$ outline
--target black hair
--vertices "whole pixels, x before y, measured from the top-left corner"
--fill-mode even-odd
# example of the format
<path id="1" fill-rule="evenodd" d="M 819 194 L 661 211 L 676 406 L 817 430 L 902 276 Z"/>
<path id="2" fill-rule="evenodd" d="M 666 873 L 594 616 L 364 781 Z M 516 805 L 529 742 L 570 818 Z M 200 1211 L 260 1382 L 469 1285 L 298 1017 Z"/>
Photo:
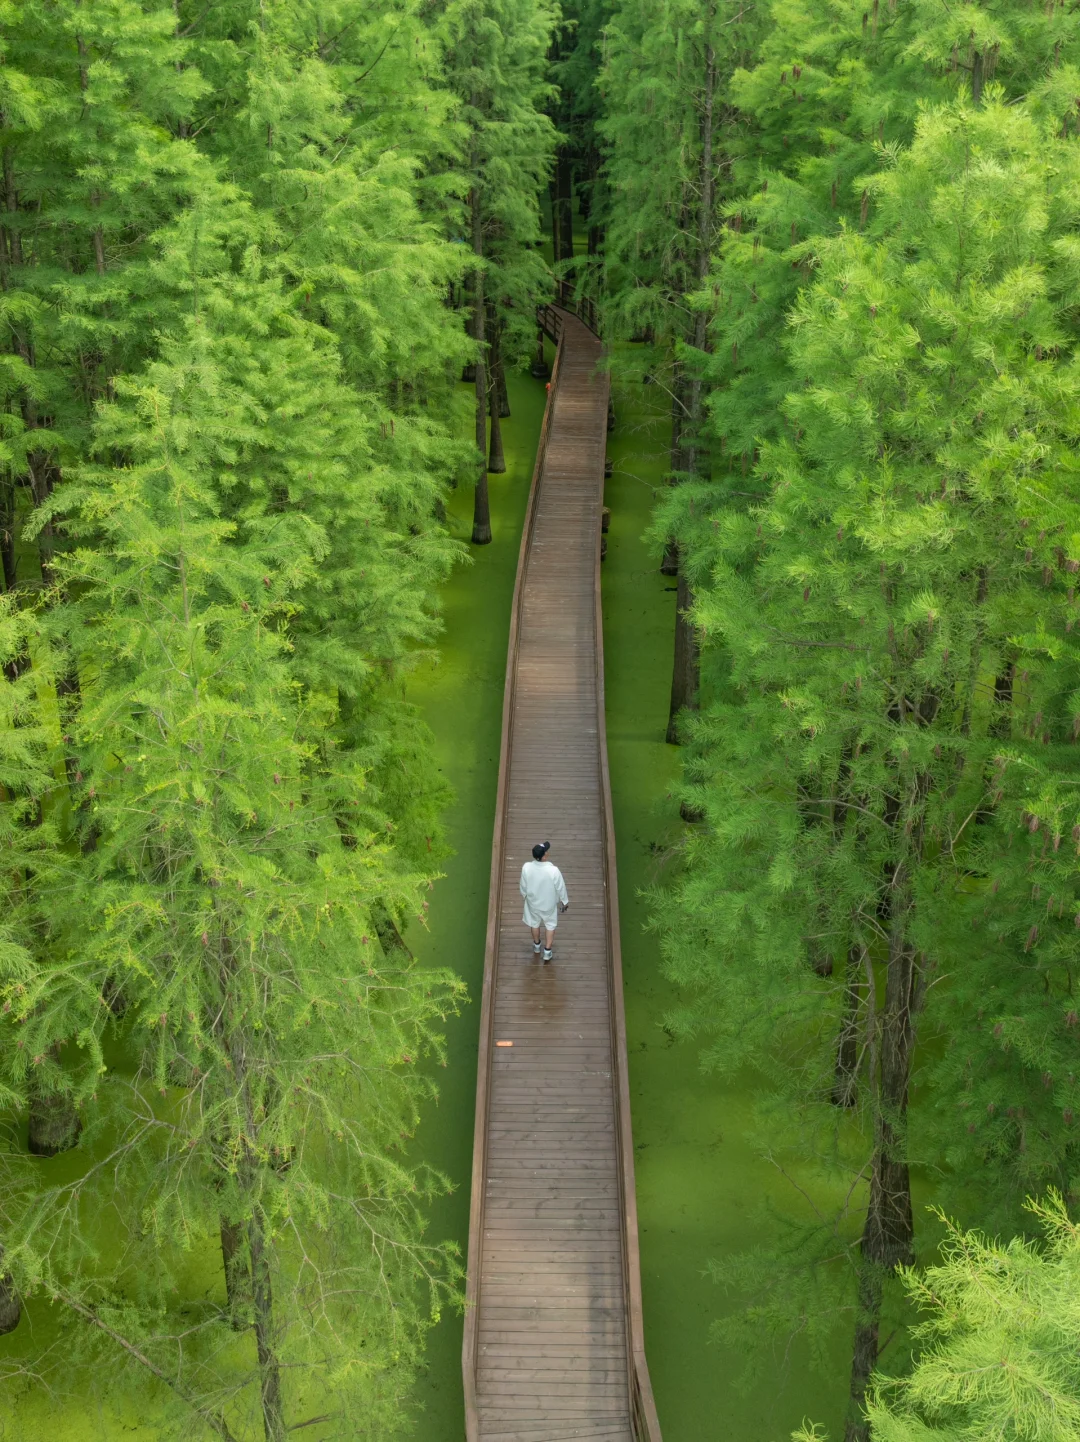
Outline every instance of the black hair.
<path id="1" fill-rule="evenodd" d="M 533 858 L 538 861 L 542 860 L 552 844 L 546 841 L 537 844 L 533 846 L 532 851 Z"/>

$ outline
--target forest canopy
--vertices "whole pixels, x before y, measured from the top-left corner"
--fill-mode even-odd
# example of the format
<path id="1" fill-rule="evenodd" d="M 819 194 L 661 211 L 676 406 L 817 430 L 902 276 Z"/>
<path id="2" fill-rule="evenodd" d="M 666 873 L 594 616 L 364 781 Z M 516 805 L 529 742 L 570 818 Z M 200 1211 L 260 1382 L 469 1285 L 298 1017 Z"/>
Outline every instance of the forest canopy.
<path id="1" fill-rule="evenodd" d="M 844 1179 L 834 1208 L 712 1271 L 747 1304 L 716 1331 L 743 1348 L 754 1387 L 775 1346 L 849 1329 L 846 1442 L 989 1436 L 1059 1442 L 1080 1429 L 1075 1309 L 1080 1009 L 1074 995 L 1080 916 L 1080 349 L 1080 20 L 1061 4 L 814 0 L 427 0 L 0 1 L 0 1137 L 0 1334 L 48 1314 L 49 1345 L 1 1357 L 0 1386 L 88 1387 L 95 1372 L 151 1404 L 163 1436 L 400 1436 L 430 1327 L 461 1300 L 462 1256 L 426 1229 L 431 1203 L 452 1185 L 411 1145 L 465 987 L 452 968 L 418 967 L 405 941 L 440 874 L 450 793 L 404 678 L 439 643 L 441 587 L 471 553 L 445 523 L 452 490 L 469 493 L 473 547 L 493 541 L 488 475 L 503 472 L 509 370 L 546 365 L 535 306 L 555 296 L 599 319 L 616 387 L 654 386 L 671 426 L 648 539 L 675 592 L 666 741 L 680 748 L 680 839 L 648 902 L 676 1003 L 662 1025 L 701 1054 L 700 1088 L 752 1075 L 760 1152 Z M 913 1201 L 913 1174 L 930 1179 L 937 1212 Z"/>

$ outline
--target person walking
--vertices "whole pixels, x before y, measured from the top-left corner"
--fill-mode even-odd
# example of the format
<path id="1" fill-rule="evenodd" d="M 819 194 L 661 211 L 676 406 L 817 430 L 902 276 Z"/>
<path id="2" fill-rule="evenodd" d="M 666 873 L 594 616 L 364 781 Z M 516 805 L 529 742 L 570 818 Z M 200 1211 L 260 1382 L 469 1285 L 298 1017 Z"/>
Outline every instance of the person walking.
<path id="1" fill-rule="evenodd" d="M 544 963 L 552 961 L 554 936 L 560 909 L 563 913 L 568 909 L 569 901 L 564 879 L 558 868 L 545 858 L 551 845 L 547 841 L 535 844 L 532 849 L 533 860 L 525 863 L 522 868 L 519 888 L 524 901 L 523 921 L 531 929 L 534 955 L 543 952 Z M 541 947 L 541 927 L 544 931 L 544 943 Z"/>

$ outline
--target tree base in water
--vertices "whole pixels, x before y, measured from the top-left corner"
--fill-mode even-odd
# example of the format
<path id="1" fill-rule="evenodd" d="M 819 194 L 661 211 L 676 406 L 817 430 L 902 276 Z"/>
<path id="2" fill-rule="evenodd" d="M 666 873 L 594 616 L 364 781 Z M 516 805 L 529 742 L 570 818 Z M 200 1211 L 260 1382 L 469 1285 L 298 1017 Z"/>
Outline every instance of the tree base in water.
<path id="1" fill-rule="evenodd" d="M 0 1277 L 0 1335 L 5 1335 L 15 1330 L 21 1319 L 22 1312 L 21 1301 L 9 1277 Z"/>
<path id="2" fill-rule="evenodd" d="M 30 1104 L 27 1148 L 30 1155 L 50 1157 L 71 1149 L 76 1145 L 81 1131 L 81 1122 L 71 1101 L 65 1096 L 34 1097 Z"/>

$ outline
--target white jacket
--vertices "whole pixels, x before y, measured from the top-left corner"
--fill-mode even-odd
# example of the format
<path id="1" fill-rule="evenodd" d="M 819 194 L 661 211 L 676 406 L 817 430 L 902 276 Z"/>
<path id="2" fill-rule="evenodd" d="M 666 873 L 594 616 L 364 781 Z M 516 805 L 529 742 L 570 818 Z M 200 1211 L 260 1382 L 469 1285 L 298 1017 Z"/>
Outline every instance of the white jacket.
<path id="1" fill-rule="evenodd" d="M 519 890 L 525 901 L 523 922 L 531 927 L 543 926 L 548 929 L 554 929 L 557 919 L 559 902 L 567 907 L 569 899 L 562 874 L 554 864 L 548 861 L 529 860 L 522 867 Z"/>

